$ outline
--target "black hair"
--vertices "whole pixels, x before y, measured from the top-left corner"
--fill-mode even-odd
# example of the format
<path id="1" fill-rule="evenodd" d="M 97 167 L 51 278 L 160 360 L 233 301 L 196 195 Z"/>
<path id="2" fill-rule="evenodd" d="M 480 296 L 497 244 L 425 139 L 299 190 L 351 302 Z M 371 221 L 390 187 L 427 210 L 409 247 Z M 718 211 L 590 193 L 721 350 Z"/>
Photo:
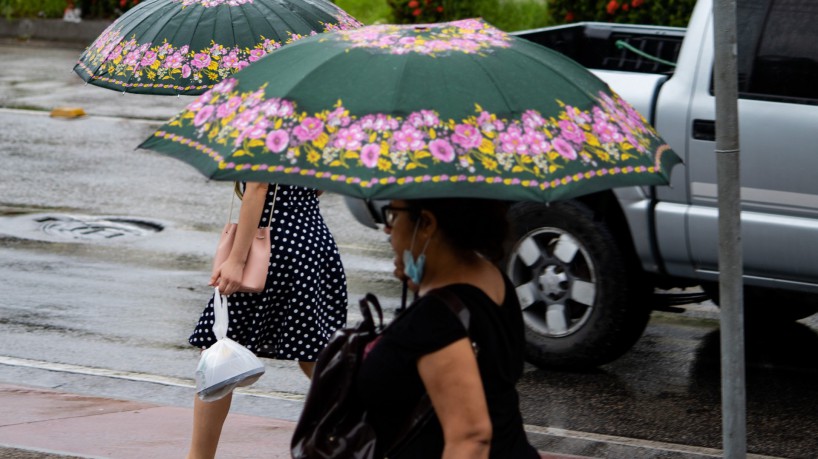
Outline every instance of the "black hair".
<path id="1" fill-rule="evenodd" d="M 410 217 L 416 221 L 423 209 L 432 213 L 437 220 L 440 231 L 448 243 L 457 249 L 468 251 L 476 251 L 488 259 L 496 263 L 502 260 L 504 256 L 504 244 L 509 232 L 509 224 L 506 216 L 510 203 L 506 201 L 472 198 L 442 198 L 438 199 L 427 199 L 407 200 L 407 205 L 410 209 Z"/>

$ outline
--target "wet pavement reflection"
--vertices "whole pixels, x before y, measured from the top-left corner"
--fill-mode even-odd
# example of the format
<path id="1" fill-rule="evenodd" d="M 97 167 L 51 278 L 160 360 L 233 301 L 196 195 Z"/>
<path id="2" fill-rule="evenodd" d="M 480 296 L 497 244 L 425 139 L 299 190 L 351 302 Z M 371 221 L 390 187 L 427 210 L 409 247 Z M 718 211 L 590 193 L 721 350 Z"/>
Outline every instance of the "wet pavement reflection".
<path id="1" fill-rule="evenodd" d="M 597 370 L 583 373 L 533 369 L 525 374 L 521 387 L 522 405 L 526 422 L 586 432 L 721 449 L 720 335 L 717 321 L 688 320 L 655 312 L 653 318 L 644 336 L 633 350 L 620 359 Z M 818 364 L 814 351 L 818 348 L 818 334 L 815 329 L 801 323 L 774 325 L 746 329 L 747 445 L 750 453 L 781 457 L 802 458 L 814 457 L 818 448 Z"/>

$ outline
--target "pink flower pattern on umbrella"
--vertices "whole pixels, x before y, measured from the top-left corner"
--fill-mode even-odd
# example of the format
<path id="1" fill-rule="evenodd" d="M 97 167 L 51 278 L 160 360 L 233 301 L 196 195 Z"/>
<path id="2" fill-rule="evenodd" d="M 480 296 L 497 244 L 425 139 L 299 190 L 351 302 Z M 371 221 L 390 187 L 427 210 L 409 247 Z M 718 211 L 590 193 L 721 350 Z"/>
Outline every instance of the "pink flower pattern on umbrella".
<path id="1" fill-rule="evenodd" d="M 612 155 L 648 155 L 648 147 L 656 136 L 645 120 L 621 98 L 600 92 L 596 105 L 584 110 L 557 102 L 565 109 L 556 117 L 546 117 L 534 110 L 528 110 L 518 118 L 505 118 L 476 106 L 474 116 L 459 120 L 444 120 L 434 110 L 418 110 L 403 117 L 386 114 L 369 114 L 359 117 L 350 114 L 340 100 L 334 108 L 315 113 L 301 112 L 294 101 L 278 98 L 264 99 L 264 87 L 252 92 L 239 92 L 233 79 L 226 79 L 197 99 L 171 121 L 170 125 L 193 126 L 200 139 L 218 143 L 230 142 L 234 149 L 234 156 L 282 153 L 293 163 L 302 160 L 315 164 L 321 163 L 344 170 L 354 165 L 394 172 L 429 166 L 433 163 L 454 163 L 470 173 L 488 174 L 514 170 L 526 171 L 539 179 L 574 162 L 603 165 L 613 161 Z"/>
<path id="2" fill-rule="evenodd" d="M 268 134 L 265 141 L 265 145 L 270 151 L 275 153 L 279 153 L 283 151 L 287 148 L 289 141 L 289 135 L 286 131 L 282 130 L 275 130 Z"/>
<path id="3" fill-rule="evenodd" d="M 452 162 L 455 157 L 455 152 L 453 147 L 447 140 L 437 139 L 430 142 L 429 146 L 431 153 L 433 157 L 440 161 L 447 162 Z"/>
<path id="4" fill-rule="evenodd" d="M 189 81 L 189 85 L 201 85 L 211 80 L 223 80 L 278 48 L 308 36 L 317 35 L 316 30 L 307 35 L 288 34 L 286 40 L 276 41 L 260 35 L 254 48 L 229 47 L 213 42 L 206 48 L 191 50 L 188 45 L 175 46 L 165 41 L 161 43 L 138 43 L 134 35 L 129 39 L 121 35 L 121 27 L 115 23 L 110 26 L 87 48 L 86 57 L 77 64 L 86 72 L 119 77 L 130 77 L 124 87 L 151 86 L 162 86 L 166 84 L 177 89 L 186 89 L 177 82 L 180 77 Z M 324 23 L 322 32 L 350 30 L 360 27 L 360 23 L 339 8 L 335 23 Z M 254 0 L 172 0 L 185 6 L 199 5 L 208 8 L 223 5 L 238 6 Z"/>
<path id="5" fill-rule="evenodd" d="M 376 144 L 368 144 L 363 147 L 361 154 L 361 160 L 364 166 L 370 168 L 374 168 L 377 166 L 380 154 L 380 146 Z"/>
<path id="6" fill-rule="evenodd" d="M 193 5 L 199 5 L 205 7 L 205 8 L 216 7 L 224 4 L 228 6 L 237 6 L 249 3 L 253 3 L 253 0 L 171 0 L 172 2 L 177 3 L 181 3 L 185 7 Z"/>
<path id="7" fill-rule="evenodd" d="M 478 53 L 490 53 L 492 47 L 506 48 L 512 44 L 508 34 L 481 21 L 473 19 L 465 19 L 448 23 L 441 27 L 385 25 L 342 31 L 340 39 L 353 43 L 353 47 L 369 49 L 373 51 L 400 55 L 410 53 L 416 53 L 428 55 L 437 55 L 455 52 L 471 54 Z M 418 33 L 424 34 L 423 40 L 415 38 Z"/>

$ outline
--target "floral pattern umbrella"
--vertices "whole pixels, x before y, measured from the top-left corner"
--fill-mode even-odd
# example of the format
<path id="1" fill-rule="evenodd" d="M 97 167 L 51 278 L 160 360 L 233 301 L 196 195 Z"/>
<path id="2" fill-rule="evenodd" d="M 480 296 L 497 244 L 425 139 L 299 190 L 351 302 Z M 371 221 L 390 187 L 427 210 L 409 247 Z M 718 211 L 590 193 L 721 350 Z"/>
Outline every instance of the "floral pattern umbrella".
<path id="1" fill-rule="evenodd" d="M 296 42 L 273 53 L 199 97 L 140 146 L 185 160 L 213 179 L 266 181 L 309 186 L 357 197 L 377 199 L 464 196 L 541 201 L 561 199 L 619 186 L 665 184 L 669 169 L 680 160 L 641 115 L 584 67 L 556 52 L 501 31 L 479 20 L 469 20 L 419 26 L 380 25 L 323 34 Z"/>
<path id="2" fill-rule="evenodd" d="M 124 92 L 173 95 L 198 95 L 208 90 L 216 83 L 246 67 L 275 49 L 304 37 L 327 31 L 357 28 L 360 23 L 328 0 L 146 0 L 127 12 L 108 27 L 80 57 L 74 69 L 87 83 Z"/>

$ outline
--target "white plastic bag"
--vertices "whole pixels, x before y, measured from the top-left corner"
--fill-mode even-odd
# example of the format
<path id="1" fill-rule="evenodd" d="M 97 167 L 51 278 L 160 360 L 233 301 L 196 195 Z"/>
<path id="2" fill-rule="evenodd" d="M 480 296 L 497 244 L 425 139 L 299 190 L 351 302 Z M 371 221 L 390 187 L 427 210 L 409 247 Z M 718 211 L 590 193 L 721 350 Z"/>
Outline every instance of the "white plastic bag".
<path id="1" fill-rule="evenodd" d="M 228 326 L 227 297 L 221 295 L 216 287 L 214 301 L 214 322 L 213 329 L 217 342 L 209 348 L 202 352 L 198 366 L 195 373 L 197 394 L 202 401 L 215 401 L 227 395 L 237 387 L 247 386 L 258 380 L 265 371 L 264 364 L 248 349 L 226 336 Z"/>

